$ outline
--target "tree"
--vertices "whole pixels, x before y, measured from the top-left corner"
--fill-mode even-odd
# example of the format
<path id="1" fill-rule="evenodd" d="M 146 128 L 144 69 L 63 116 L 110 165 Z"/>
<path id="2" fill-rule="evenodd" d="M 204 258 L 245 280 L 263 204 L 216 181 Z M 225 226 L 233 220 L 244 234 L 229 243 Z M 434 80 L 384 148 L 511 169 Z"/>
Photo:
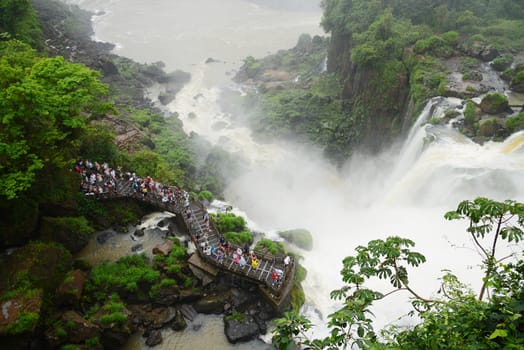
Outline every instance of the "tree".
<path id="1" fill-rule="evenodd" d="M 332 299 L 342 300 L 342 307 L 328 316 L 330 335 L 322 339 L 310 339 L 306 333 L 312 326 L 308 319 L 293 313 L 286 313 L 283 318 L 276 321 L 273 340 L 279 349 L 287 349 L 298 343 L 303 344 L 312 349 L 344 349 L 356 346 L 363 349 L 515 349 L 524 347 L 523 295 L 521 282 L 524 275 L 524 261 L 520 260 L 504 265 L 503 261 L 510 257 L 496 258 L 496 249 L 502 239 L 508 243 L 518 242 L 523 238 L 524 218 L 524 204 L 509 200 L 499 202 L 484 198 L 462 201 L 456 209 L 445 214 L 446 220 L 469 219 L 468 231 L 482 258 L 484 274 L 481 291 L 477 296 L 455 276 L 448 271 L 442 278 L 439 298 L 431 299 L 420 296 L 409 283 L 408 268 L 417 266 L 425 261 L 425 256 L 412 250 L 414 241 L 398 237 L 390 237 L 385 240 L 373 240 L 366 246 L 356 247 L 357 255 L 347 257 L 343 260 L 342 279 L 345 284 L 342 288 L 331 293 Z M 418 316 L 422 322 L 413 327 L 403 328 L 395 326 L 382 330 L 379 337 L 373 328 L 370 308 L 375 301 L 404 290 L 410 294 L 413 309 L 409 314 Z M 366 287 L 371 278 L 386 279 L 394 289 L 384 292 Z M 483 300 L 489 286 L 492 290 L 490 299 Z M 489 247 L 483 240 L 489 238 Z"/>
<path id="2" fill-rule="evenodd" d="M 101 96 L 107 93 L 107 87 L 99 81 L 99 73 L 79 64 L 68 63 L 62 57 L 48 58 L 38 57 L 30 47 L 16 40 L 0 43 L 0 114 L 1 118 L 0 131 L 0 196 L 13 199 L 32 185 L 39 170 L 46 165 L 62 167 L 76 157 L 80 137 L 86 125 L 86 116 L 92 113 L 97 114 L 105 112 L 110 108 L 109 104 L 101 102 Z"/>

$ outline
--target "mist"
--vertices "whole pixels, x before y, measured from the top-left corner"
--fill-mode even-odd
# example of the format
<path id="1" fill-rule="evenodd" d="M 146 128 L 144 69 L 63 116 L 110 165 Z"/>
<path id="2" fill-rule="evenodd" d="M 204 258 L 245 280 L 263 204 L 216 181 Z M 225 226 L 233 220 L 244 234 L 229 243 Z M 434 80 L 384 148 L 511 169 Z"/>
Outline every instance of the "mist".
<path id="1" fill-rule="evenodd" d="M 178 113 L 187 133 L 196 133 L 213 145 L 217 145 L 246 160 L 246 170 L 227 185 L 225 199 L 246 216 L 253 228 L 275 239 L 279 230 L 305 228 L 313 234 L 315 248 L 310 252 L 299 252 L 304 258 L 301 262 L 309 272 L 304 283 L 307 301 L 304 311 L 321 325 L 325 324 L 326 316 L 338 306 L 329 299 L 329 292 L 341 286 L 340 272 L 343 258 L 354 253 L 354 248 L 371 240 L 396 234 L 416 241 L 415 249 L 425 255 L 428 261 L 415 271 L 409 271 L 411 284 L 415 290 L 428 297 L 437 292 L 442 269 L 449 269 L 476 290 L 480 284 L 479 256 L 471 247 L 466 231 L 467 222 L 449 222 L 444 219 L 445 212 L 455 209 L 459 201 L 484 196 L 500 200 L 509 198 L 524 201 L 524 135 L 519 133 L 505 143 L 475 144 L 447 127 L 426 125 L 431 113 L 439 110 L 429 106 L 406 140 L 377 155 L 357 153 L 340 169 L 323 158 L 320 150 L 285 140 L 262 144 L 254 140 L 248 127 L 237 124 L 232 116 L 221 108 L 220 100 L 223 89 L 239 89 L 230 79 L 247 55 L 259 57 L 278 50 L 292 48 L 301 33 L 322 34 L 319 26 L 321 11 L 312 9 L 318 1 L 206 0 L 159 0 L 144 7 L 144 2 L 137 0 L 75 0 L 86 9 L 104 10 L 105 14 L 94 18 L 96 38 L 118 44 L 116 52 L 142 62 L 164 61 L 168 70 L 182 69 L 191 73 L 192 78 L 167 108 Z M 408 309 L 408 296 L 399 294 L 376 306 L 377 326 L 396 322 Z M 459 108 L 460 101 L 446 100 L 446 108 Z M 212 64 L 204 63 L 209 56 L 218 61 Z M 399 322 L 411 322 L 404 318 Z"/>

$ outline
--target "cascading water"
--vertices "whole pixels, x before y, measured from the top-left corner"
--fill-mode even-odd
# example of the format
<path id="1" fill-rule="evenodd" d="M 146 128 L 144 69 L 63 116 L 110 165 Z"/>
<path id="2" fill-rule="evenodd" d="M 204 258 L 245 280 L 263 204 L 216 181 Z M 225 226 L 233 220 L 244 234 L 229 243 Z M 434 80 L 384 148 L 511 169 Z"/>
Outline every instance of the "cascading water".
<path id="1" fill-rule="evenodd" d="M 108 4 L 95 0 L 75 0 L 82 6 L 107 10 L 107 15 L 99 18 L 95 29 L 97 38 L 120 43 L 119 53 L 141 61 L 165 61 L 168 68 L 190 70 L 193 79 L 177 96 L 170 108 L 181 116 L 186 132 L 196 132 L 214 144 L 218 144 L 251 160 L 251 168 L 230 183 L 224 195 L 229 202 L 249 215 L 249 219 L 272 238 L 278 238 L 276 231 L 297 228 L 307 228 L 314 237 L 314 249 L 310 252 L 300 252 L 304 257 L 303 264 L 308 271 L 305 287 L 308 315 L 322 324 L 327 314 L 337 307 L 329 298 L 329 292 L 342 284 L 339 274 L 344 257 L 353 253 L 355 247 L 372 239 L 398 235 L 413 239 L 428 261 L 411 276 L 411 284 L 427 295 L 437 292 L 442 268 L 450 269 L 466 282 L 478 287 L 481 278 L 478 270 L 479 256 L 467 247 L 469 243 L 465 233 L 466 223 L 445 221 L 442 214 L 454 208 L 460 200 L 483 196 L 499 199 L 513 198 L 524 201 L 524 133 L 515 134 L 503 143 L 489 142 L 482 146 L 474 143 L 449 127 L 425 124 L 434 116 L 440 116 L 444 109 L 461 109 L 462 100 L 438 98 L 431 100 L 403 145 L 377 156 L 354 155 L 342 172 L 322 159 L 317 151 L 285 144 L 259 145 L 251 139 L 249 129 L 237 127 L 220 108 L 218 101 L 223 84 L 231 85 L 226 74 L 239 65 L 242 58 L 249 55 L 263 55 L 269 50 L 292 47 L 301 32 L 317 33 L 320 12 L 287 14 L 263 8 L 241 0 L 224 0 L 218 7 L 210 0 L 172 2 L 168 0 L 157 1 L 153 10 L 144 7 L 144 2 L 113 0 Z M 170 13 L 187 25 L 189 18 L 212 18 L 208 10 L 220 16 L 225 10 L 235 12 L 235 29 L 226 31 L 220 30 L 222 47 L 217 51 L 215 28 L 215 18 L 196 27 L 170 27 L 164 18 Z M 394 321 L 406 311 L 406 296 L 397 295 L 376 306 L 377 324 L 383 325 Z M 136 340 L 128 349 L 144 348 L 143 340 Z M 203 63 L 208 56 L 222 61 L 211 65 Z M 136 42 L 134 35 L 138 29 L 146 44 Z M 286 34 L 293 32 L 293 40 L 286 42 L 283 38 L 283 27 Z M 192 348 L 189 339 L 186 345 L 176 343 L 178 349 Z M 176 40 L 190 37 L 191 41 Z"/>

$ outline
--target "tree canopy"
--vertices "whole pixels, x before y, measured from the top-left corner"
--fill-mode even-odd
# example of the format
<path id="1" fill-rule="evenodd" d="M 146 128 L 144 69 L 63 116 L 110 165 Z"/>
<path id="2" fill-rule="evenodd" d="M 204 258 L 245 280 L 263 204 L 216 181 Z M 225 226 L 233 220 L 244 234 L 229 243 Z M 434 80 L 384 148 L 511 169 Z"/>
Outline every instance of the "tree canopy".
<path id="1" fill-rule="evenodd" d="M 47 165 L 62 167 L 77 156 L 77 151 L 80 143 L 79 139 L 86 126 L 86 116 L 103 112 L 109 110 L 109 105 L 101 101 L 101 96 L 107 93 L 107 87 L 99 81 L 99 73 L 89 69 L 83 65 L 70 63 L 59 57 L 50 58 L 40 57 L 28 45 L 16 40 L 0 42 L 0 113 L 1 117 L 0 134 L 0 195 L 9 199 L 15 198 L 30 187 L 40 169 Z"/>

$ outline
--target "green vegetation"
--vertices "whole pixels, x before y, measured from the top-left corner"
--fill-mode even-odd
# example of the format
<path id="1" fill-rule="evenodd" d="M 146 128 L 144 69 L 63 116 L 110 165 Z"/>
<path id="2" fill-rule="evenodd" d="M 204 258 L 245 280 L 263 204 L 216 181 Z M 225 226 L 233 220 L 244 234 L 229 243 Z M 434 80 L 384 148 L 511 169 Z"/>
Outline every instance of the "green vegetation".
<path id="1" fill-rule="evenodd" d="M 9 199 L 14 199 L 32 186 L 38 173 L 44 166 L 62 168 L 78 155 L 78 141 L 86 126 L 85 113 L 98 114 L 108 110 L 109 105 L 102 102 L 101 98 L 107 91 L 107 87 L 100 83 L 98 73 L 81 65 L 67 62 L 62 57 L 48 58 L 39 58 L 29 46 L 18 41 L 0 42 L 0 85 L 4 87 L 0 92 L 0 113 L 3 117 L 3 127 L 0 131 L 0 152 L 5 155 L 0 161 L 0 196 Z"/>
<path id="2" fill-rule="evenodd" d="M 33 9 L 29 0 L 2 0 L 0 3 L 0 40 L 8 38 L 17 39 L 30 45 L 37 49 L 43 47 L 41 26 Z"/>
<path id="3" fill-rule="evenodd" d="M 232 313 L 225 316 L 225 320 L 230 321 L 236 321 L 242 323 L 246 321 L 246 315 L 242 313 L 235 311 L 232 312 Z"/>
<path id="4" fill-rule="evenodd" d="M 210 202 L 212 201 L 214 197 L 212 193 L 209 191 L 201 191 L 198 195 L 198 199 L 202 201 L 202 200 L 206 200 Z"/>
<path id="5" fill-rule="evenodd" d="M 491 93 L 493 94 L 488 94 L 483 97 L 480 106 L 483 111 L 490 114 L 495 114 L 503 112 L 509 109 L 509 105 L 508 100 L 504 95 L 497 93 Z"/>
<path id="6" fill-rule="evenodd" d="M 9 324 L 5 329 L 6 334 L 14 335 L 27 333 L 28 335 L 32 331 L 38 322 L 40 316 L 38 313 L 30 312 L 21 312 L 15 322 Z"/>
<path id="7" fill-rule="evenodd" d="M 524 262 L 522 252 L 503 257 L 497 255 L 497 249 L 503 242 L 507 244 L 518 243 L 524 238 L 524 204 L 509 200 L 499 202 L 484 198 L 460 202 L 456 209 L 445 214 L 447 220 L 466 220 L 470 223 L 467 232 L 481 257 L 483 271 L 482 286 L 477 296 L 447 270 L 442 278 L 441 293 L 436 300 L 422 297 L 410 282 L 408 269 L 414 268 L 425 262 L 425 258 L 421 253 L 411 250 L 415 243 L 411 240 L 398 237 L 370 241 L 367 246 L 356 247 L 356 256 L 348 256 L 343 261 L 342 278 L 345 284 L 342 288 L 331 292 L 331 298 L 341 301 L 342 307 L 329 315 L 330 335 L 321 339 L 310 339 L 306 333 L 312 326 L 310 321 L 293 310 L 275 322 L 273 342 L 279 349 L 287 349 L 297 343 L 312 349 L 338 348 L 345 349 L 357 346 L 364 349 L 470 349 L 513 349 L 520 348 L 524 342 L 522 331 L 521 307 L 524 295 L 520 284 L 524 275 Z M 418 316 L 420 322 L 413 326 L 390 326 L 380 332 L 381 338 L 373 327 L 370 308 L 376 300 L 381 300 L 398 291 L 405 291 L 410 294 L 413 310 L 409 313 Z M 392 288 L 384 292 L 370 288 L 367 283 L 371 279 L 387 280 Z"/>
<path id="8" fill-rule="evenodd" d="M 506 120 L 506 126 L 511 133 L 524 129 L 524 113 L 520 113 L 516 115 L 511 117 Z"/>
<path id="9" fill-rule="evenodd" d="M 313 248 L 313 239 L 311 234 L 308 230 L 304 229 L 296 229 L 294 230 L 282 231 L 278 232 L 278 235 L 287 241 L 294 244 L 301 249 L 310 250 Z"/>
<path id="10" fill-rule="evenodd" d="M 239 232 L 246 231 L 246 222 L 244 218 L 236 215 L 232 213 L 219 213 L 215 214 L 210 214 L 211 219 L 220 232 Z"/>
<path id="11" fill-rule="evenodd" d="M 106 300 L 108 294 L 112 291 L 118 291 L 123 294 L 130 292 L 135 293 L 141 293 L 140 286 L 146 286 L 146 290 L 141 292 L 147 292 L 150 286 L 156 282 L 160 278 L 160 273 L 152 269 L 147 263 L 145 255 L 133 255 L 121 258 L 117 263 L 103 263 L 93 268 L 90 279 L 86 284 L 86 291 L 94 296 L 99 300 Z"/>
<path id="12" fill-rule="evenodd" d="M 265 253 L 269 252 L 270 254 L 277 255 L 283 255 L 285 254 L 285 250 L 284 246 L 282 242 L 278 242 L 263 238 L 258 241 L 257 242 L 254 249 L 255 252 L 264 253 Z"/>
<path id="13" fill-rule="evenodd" d="M 253 236 L 250 231 L 245 230 L 247 231 L 235 232 L 228 232 L 224 233 L 224 237 L 226 241 L 231 242 L 229 243 L 239 245 L 243 246 L 245 244 L 251 244 L 253 241 Z"/>

